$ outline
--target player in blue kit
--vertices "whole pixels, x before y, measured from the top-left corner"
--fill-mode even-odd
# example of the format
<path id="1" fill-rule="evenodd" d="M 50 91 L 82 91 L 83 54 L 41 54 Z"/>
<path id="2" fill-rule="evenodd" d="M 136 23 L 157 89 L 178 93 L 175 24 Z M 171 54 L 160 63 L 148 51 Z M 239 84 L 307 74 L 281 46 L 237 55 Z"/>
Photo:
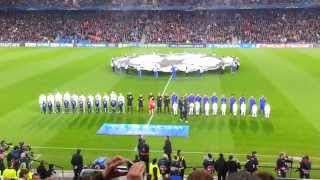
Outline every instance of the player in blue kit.
<path id="1" fill-rule="evenodd" d="M 266 102 L 266 98 L 263 96 L 261 96 L 259 100 L 260 110 L 262 113 L 262 114 L 266 113 L 264 111 Z"/>
<path id="2" fill-rule="evenodd" d="M 177 79 L 176 78 L 176 67 L 173 65 L 171 65 L 171 75 L 173 80 Z"/>
<path id="3" fill-rule="evenodd" d="M 244 103 L 246 103 L 246 98 L 243 96 L 242 95 L 239 99 L 239 101 L 240 105 Z"/>
<path id="4" fill-rule="evenodd" d="M 178 96 L 173 92 L 172 96 L 171 97 L 171 102 L 174 116 L 175 115 L 179 114 L 178 113 Z"/>
<path id="5" fill-rule="evenodd" d="M 205 116 L 209 116 L 210 109 L 210 105 L 208 96 L 205 95 L 203 98 L 203 104 Z"/>
<path id="6" fill-rule="evenodd" d="M 249 108 L 250 114 L 252 112 L 252 108 L 255 103 L 256 105 L 256 101 L 254 97 L 252 95 L 249 99 Z"/>
<path id="7" fill-rule="evenodd" d="M 211 98 L 212 107 L 213 115 L 217 115 L 218 109 L 218 96 L 217 98 L 216 93 L 213 93 L 212 97 Z"/>
<path id="8" fill-rule="evenodd" d="M 223 117 L 226 113 L 226 108 L 227 98 L 223 95 L 221 98 L 221 113 Z"/>
<path id="9" fill-rule="evenodd" d="M 201 108 L 201 104 L 202 98 L 198 93 L 197 96 L 195 98 L 195 112 L 197 116 L 200 114 Z"/>
<path id="10" fill-rule="evenodd" d="M 193 115 L 194 111 L 195 104 L 194 106 L 194 104 L 195 98 L 192 93 L 188 96 L 189 110 L 189 115 Z"/>
<path id="11" fill-rule="evenodd" d="M 243 96 L 242 95 L 239 99 L 240 107 L 240 114 L 241 116 L 245 116 L 246 112 L 246 98 Z"/>
<path id="12" fill-rule="evenodd" d="M 232 95 L 229 100 L 230 106 L 230 113 L 234 112 L 233 111 L 233 106 L 235 102 L 236 104 L 236 98 Z"/>

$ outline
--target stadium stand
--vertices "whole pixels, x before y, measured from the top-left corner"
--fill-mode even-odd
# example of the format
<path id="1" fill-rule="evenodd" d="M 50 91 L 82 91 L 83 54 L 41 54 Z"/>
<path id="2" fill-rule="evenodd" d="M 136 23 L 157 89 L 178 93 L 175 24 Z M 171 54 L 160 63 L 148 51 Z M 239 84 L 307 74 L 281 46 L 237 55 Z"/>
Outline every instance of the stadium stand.
<path id="1" fill-rule="evenodd" d="M 31 9 L 37 8 L 38 9 L 76 9 L 83 8 L 81 9 L 96 8 L 105 8 L 128 7 L 138 7 L 142 8 L 148 6 L 149 8 L 151 4 L 151 6 L 164 8 L 179 6 L 179 7 L 184 6 L 189 8 L 196 7 L 208 7 L 212 6 L 211 8 L 215 6 L 227 6 L 244 7 L 260 5 L 266 5 L 270 6 L 274 5 L 295 6 L 308 5 L 313 4 L 318 2 L 315 0 L 310 0 L 306 1 L 302 0 L 182 0 L 119 0 L 111 0 L 107 1 L 103 0 L 30 0 L 26 1 L 22 0 L 3 0 L 0 2 L 0 6 L 8 8 Z"/>
<path id="2" fill-rule="evenodd" d="M 294 9 L 292 10 L 242 10 L 234 11 L 230 10 L 189 12 L 181 11 L 129 11 L 125 12 L 117 11 L 102 11 L 104 12 L 90 11 L 83 12 L 55 11 L 47 12 L 35 11 L 27 12 L 23 11 L 13 12 L 0 12 L 0 41 L 5 42 L 49 42 L 107 42 L 111 43 L 128 42 L 157 43 L 292 43 L 296 42 L 315 43 L 320 42 L 320 12 L 316 9 Z"/>

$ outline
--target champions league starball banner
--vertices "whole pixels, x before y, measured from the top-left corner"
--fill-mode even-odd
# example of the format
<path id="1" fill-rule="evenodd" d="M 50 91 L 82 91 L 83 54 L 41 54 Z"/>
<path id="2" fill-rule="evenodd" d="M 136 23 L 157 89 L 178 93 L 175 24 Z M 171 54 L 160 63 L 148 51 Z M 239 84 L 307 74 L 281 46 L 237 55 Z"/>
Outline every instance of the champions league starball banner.
<path id="1" fill-rule="evenodd" d="M 98 135 L 137 135 L 158 136 L 165 136 L 184 137 L 188 137 L 189 135 L 189 126 L 185 125 L 157 125 L 137 124 L 114 124 L 104 123 L 97 132 Z"/>

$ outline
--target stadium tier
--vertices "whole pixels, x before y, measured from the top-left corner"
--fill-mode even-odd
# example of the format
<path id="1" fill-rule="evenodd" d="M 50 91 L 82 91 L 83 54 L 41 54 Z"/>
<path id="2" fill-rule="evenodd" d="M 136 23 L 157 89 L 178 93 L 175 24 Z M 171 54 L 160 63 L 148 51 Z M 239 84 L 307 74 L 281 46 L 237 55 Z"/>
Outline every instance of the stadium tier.
<path id="1" fill-rule="evenodd" d="M 52 11 L 48 12 L 38 11 L 0 12 L 0 41 L 5 42 L 66 42 L 70 43 L 75 42 L 87 42 L 98 43 L 96 42 L 121 43 L 135 42 L 142 43 L 240 43 L 316 43 L 320 41 L 320 13 L 318 9 L 285 9 L 283 10 L 243 10 L 197 11 L 193 12 L 179 11 L 89 11 L 82 12 L 72 11 Z"/>

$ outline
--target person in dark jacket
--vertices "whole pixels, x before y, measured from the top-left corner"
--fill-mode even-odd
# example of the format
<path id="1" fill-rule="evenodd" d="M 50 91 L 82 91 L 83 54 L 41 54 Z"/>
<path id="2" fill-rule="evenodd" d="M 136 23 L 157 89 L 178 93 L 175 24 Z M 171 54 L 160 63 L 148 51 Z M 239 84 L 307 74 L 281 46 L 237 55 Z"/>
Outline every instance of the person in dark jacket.
<path id="1" fill-rule="evenodd" d="M 74 172 L 74 176 L 73 179 L 76 180 L 77 180 L 83 168 L 83 158 L 81 154 L 80 155 L 81 150 L 79 149 L 78 148 L 75 154 L 74 153 L 71 160 L 71 164 L 73 167 Z"/>
<path id="2" fill-rule="evenodd" d="M 220 154 L 218 159 L 217 160 L 214 165 L 215 169 L 217 172 L 218 180 L 224 180 L 226 179 L 227 167 L 226 162 L 224 158 L 223 154 Z"/>
<path id="3" fill-rule="evenodd" d="M 167 136 L 165 140 L 165 142 L 163 148 L 164 152 L 168 157 L 169 161 L 171 161 L 172 146 L 171 143 L 169 136 Z"/>
<path id="4" fill-rule="evenodd" d="M 181 168 L 180 171 L 181 178 L 184 179 L 184 174 L 185 170 L 187 167 L 187 165 L 184 157 L 181 151 L 182 150 L 177 150 L 177 157 Z"/>
<path id="5" fill-rule="evenodd" d="M 252 156 L 248 155 L 247 156 L 247 161 L 244 167 L 245 167 L 245 170 L 251 173 L 255 173 L 253 172 L 257 171 L 257 165 L 255 160 Z"/>
<path id="6" fill-rule="evenodd" d="M 276 162 L 276 169 L 278 177 L 280 177 L 285 178 L 287 174 L 288 168 L 288 167 L 285 156 L 282 152 L 279 156 L 279 157 Z"/>
<path id="7" fill-rule="evenodd" d="M 309 156 L 304 156 L 301 161 L 300 164 L 299 170 L 300 174 L 300 178 L 303 179 L 303 178 L 308 179 L 310 178 L 311 165 L 311 161 L 309 160 Z"/>
<path id="8" fill-rule="evenodd" d="M 181 164 L 177 155 L 174 155 L 172 160 L 170 164 L 170 176 L 181 176 Z"/>
<path id="9" fill-rule="evenodd" d="M 207 157 L 205 157 L 205 159 L 203 161 L 203 166 L 206 171 L 210 174 L 214 174 L 214 160 L 211 153 L 208 153 Z"/>
<path id="10" fill-rule="evenodd" d="M 251 157 L 252 160 L 255 168 L 255 172 L 256 171 L 258 170 L 259 162 L 257 156 L 257 152 L 255 151 L 253 151 Z"/>
<path id="11" fill-rule="evenodd" d="M 150 171 L 149 170 L 149 146 L 146 142 L 145 139 L 143 139 L 141 144 L 138 150 L 139 154 L 139 159 L 145 163 L 146 167 L 146 172 Z"/>
<path id="12" fill-rule="evenodd" d="M 241 169 L 240 163 L 238 161 L 234 160 L 232 155 L 230 155 L 228 160 L 227 163 L 227 169 L 228 175 L 229 175 L 236 172 L 240 169 Z"/>
<path id="13" fill-rule="evenodd" d="M 41 179 L 46 179 L 48 176 L 48 172 L 44 164 L 44 161 L 41 161 L 39 166 L 37 168 L 37 172 L 39 175 Z"/>

